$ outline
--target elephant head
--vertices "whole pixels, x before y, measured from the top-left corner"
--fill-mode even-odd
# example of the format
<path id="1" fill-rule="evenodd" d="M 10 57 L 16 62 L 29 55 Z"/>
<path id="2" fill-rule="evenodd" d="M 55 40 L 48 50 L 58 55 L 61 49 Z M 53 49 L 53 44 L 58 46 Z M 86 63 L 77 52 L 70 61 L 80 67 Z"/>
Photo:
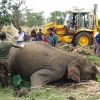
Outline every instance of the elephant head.
<path id="1" fill-rule="evenodd" d="M 88 58 L 81 55 L 77 55 L 76 54 L 75 59 L 77 59 L 69 63 L 68 68 L 68 79 L 71 79 L 76 81 L 89 80 L 91 79 L 96 80 L 96 74 L 99 74 L 100 76 L 100 74 L 95 65 L 93 65 L 95 64 L 91 62 Z"/>

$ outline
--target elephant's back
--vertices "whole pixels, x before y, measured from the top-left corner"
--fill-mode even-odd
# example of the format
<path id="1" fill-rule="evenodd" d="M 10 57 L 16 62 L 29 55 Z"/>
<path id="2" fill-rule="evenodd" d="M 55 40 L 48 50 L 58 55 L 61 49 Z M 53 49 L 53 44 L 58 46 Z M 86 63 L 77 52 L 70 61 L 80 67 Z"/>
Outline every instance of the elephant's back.
<path id="1" fill-rule="evenodd" d="M 24 43 L 25 45 L 24 49 L 20 50 L 21 52 L 25 52 L 31 55 L 35 55 L 33 56 L 37 55 L 36 56 L 40 54 L 40 55 L 48 57 L 51 56 L 56 56 L 54 55 L 59 54 L 63 52 L 65 52 L 52 46 L 47 43 L 46 43 L 43 41 L 34 41 L 32 42 L 26 42 Z"/>
<path id="2" fill-rule="evenodd" d="M 34 41 L 32 42 L 26 42 L 25 44 L 25 48 L 27 48 L 31 49 L 35 52 L 46 52 L 50 54 L 53 54 L 55 52 L 55 48 L 57 52 L 57 49 L 56 48 L 51 46 L 43 41 Z"/>

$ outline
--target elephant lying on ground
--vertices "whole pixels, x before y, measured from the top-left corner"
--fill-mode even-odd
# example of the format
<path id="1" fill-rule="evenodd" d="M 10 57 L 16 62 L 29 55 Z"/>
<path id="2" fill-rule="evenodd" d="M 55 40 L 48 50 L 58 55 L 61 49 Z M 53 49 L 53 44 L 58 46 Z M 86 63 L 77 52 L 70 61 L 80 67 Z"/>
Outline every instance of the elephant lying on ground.
<path id="1" fill-rule="evenodd" d="M 25 45 L 26 46 L 22 49 L 17 49 L 13 48 L 11 51 L 11 59 L 10 57 L 11 65 L 11 69 L 12 75 L 17 74 L 18 74 L 25 80 L 31 81 L 31 88 L 32 92 L 36 88 L 40 86 L 42 86 L 50 82 L 58 80 L 62 78 L 62 77 L 66 77 L 66 79 L 71 79 L 77 81 L 77 82 L 83 80 L 89 80 L 91 79 L 96 80 L 96 74 L 99 74 L 99 72 L 95 66 L 89 59 L 82 55 L 77 54 L 75 55 L 70 54 L 67 52 L 53 47 L 46 43 L 42 41 L 34 41 L 32 42 L 28 42 L 24 43 Z"/>

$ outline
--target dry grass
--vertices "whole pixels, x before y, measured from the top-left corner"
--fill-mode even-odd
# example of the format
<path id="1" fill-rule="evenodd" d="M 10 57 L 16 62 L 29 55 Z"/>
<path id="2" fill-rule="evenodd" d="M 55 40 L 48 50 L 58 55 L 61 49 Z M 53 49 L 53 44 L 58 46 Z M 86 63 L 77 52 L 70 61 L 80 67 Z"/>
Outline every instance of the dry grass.
<path id="1" fill-rule="evenodd" d="M 94 45 L 90 46 L 83 46 L 85 47 L 81 46 L 78 46 L 74 47 L 73 45 L 69 44 L 67 44 L 67 43 L 63 45 L 58 47 L 58 48 L 73 54 L 80 54 L 85 55 L 89 55 L 93 54 L 94 48 L 95 46 Z"/>

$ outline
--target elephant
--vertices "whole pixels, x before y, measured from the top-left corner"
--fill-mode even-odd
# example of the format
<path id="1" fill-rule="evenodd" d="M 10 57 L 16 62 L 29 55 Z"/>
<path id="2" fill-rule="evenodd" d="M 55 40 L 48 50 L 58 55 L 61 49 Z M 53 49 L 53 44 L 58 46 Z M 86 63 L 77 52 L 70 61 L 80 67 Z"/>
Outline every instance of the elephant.
<path id="1" fill-rule="evenodd" d="M 46 84 L 50 82 L 56 81 L 64 77 L 65 80 L 71 79 L 77 82 L 84 80 L 92 80 L 90 79 L 96 80 L 96 74 L 100 75 L 100 73 L 96 67 L 94 63 L 93 63 L 86 57 L 80 54 L 71 54 L 67 52 L 57 48 L 51 46 L 43 41 L 34 41 L 32 42 L 24 42 L 25 46 L 23 49 L 20 49 L 12 48 L 11 52 L 10 63 L 10 67 L 12 76 L 18 74 L 22 77 L 23 80 L 26 80 L 31 82 L 31 91 L 35 91 L 37 88 L 41 87 Z"/>

